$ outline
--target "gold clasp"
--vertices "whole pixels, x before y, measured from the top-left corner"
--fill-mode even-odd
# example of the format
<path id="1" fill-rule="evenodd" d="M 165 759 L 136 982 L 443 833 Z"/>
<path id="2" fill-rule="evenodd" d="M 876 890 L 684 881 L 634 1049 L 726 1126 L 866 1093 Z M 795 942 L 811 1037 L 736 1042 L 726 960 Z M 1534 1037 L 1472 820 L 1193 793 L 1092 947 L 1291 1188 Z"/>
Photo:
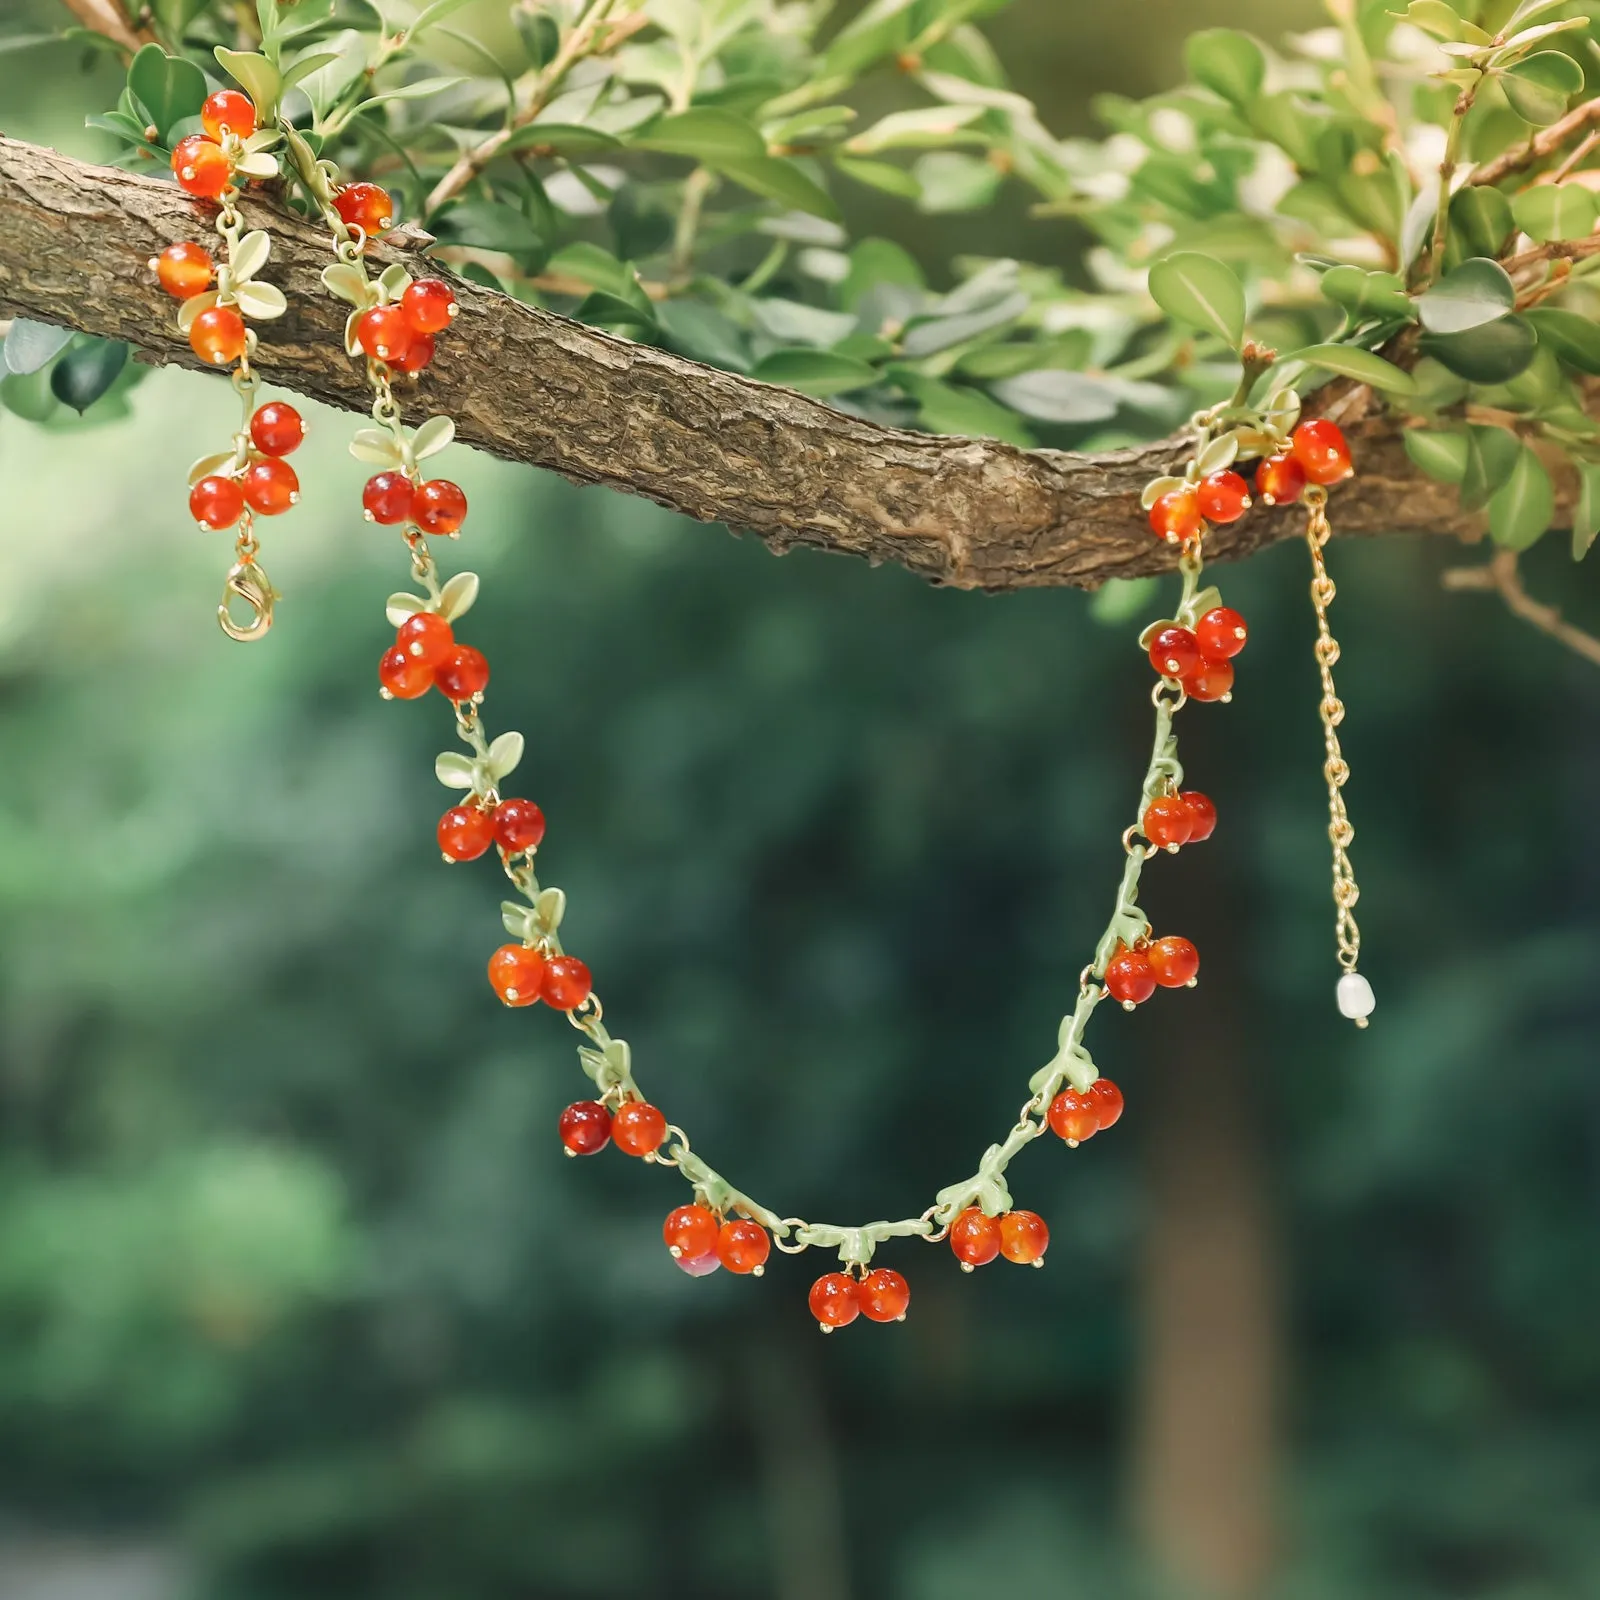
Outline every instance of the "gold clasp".
<path id="1" fill-rule="evenodd" d="M 217 610 L 219 625 L 229 638 L 238 642 L 253 642 L 264 637 L 272 625 L 274 603 L 280 597 L 263 570 L 252 558 L 235 563 L 227 576 L 224 597 Z M 251 614 L 250 623 L 243 625 L 235 621 L 231 607 L 236 599 L 244 602 Z"/>

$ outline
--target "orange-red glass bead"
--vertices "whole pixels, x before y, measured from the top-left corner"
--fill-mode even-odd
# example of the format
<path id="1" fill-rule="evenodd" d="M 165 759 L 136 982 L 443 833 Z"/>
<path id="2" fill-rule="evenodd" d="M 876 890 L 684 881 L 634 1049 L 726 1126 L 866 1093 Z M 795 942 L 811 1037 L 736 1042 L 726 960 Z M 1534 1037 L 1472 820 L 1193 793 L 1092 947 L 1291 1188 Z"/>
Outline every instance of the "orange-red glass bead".
<path id="1" fill-rule="evenodd" d="M 668 1128 L 665 1116 L 658 1108 L 641 1101 L 627 1101 L 618 1108 L 613 1118 L 612 1135 L 619 1149 L 634 1157 L 644 1157 L 655 1153 L 667 1139 Z"/>
<path id="2" fill-rule="evenodd" d="M 1297 426 L 1292 436 L 1293 453 L 1310 483 L 1327 486 L 1338 482 L 1353 474 L 1353 463 L 1346 439 L 1338 425 L 1325 419 L 1314 419 Z"/>
<path id="3" fill-rule="evenodd" d="M 198 198 L 217 199 L 229 185 L 232 177 L 231 164 L 219 144 L 202 135 L 196 134 L 179 141 L 172 151 L 171 166 L 179 186 L 187 193 Z"/>
<path id="4" fill-rule="evenodd" d="M 182 300 L 189 299 L 209 289 L 215 276 L 215 264 L 210 254 L 198 243 L 183 241 L 168 246 L 155 257 L 155 270 L 160 287 L 172 297 Z"/>
<path id="5" fill-rule="evenodd" d="M 1199 954 L 1192 942 L 1180 936 L 1165 936 L 1154 941 L 1148 948 L 1147 955 L 1149 966 L 1156 983 L 1163 987 L 1173 988 L 1185 986 L 1196 977 L 1199 966 Z"/>
<path id="6" fill-rule="evenodd" d="M 972 1268 L 989 1263 L 999 1254 L 1001 1241 L 999 1221 L 976 1207 L 970 1207 L 957 1215 L 950 1224 L 949 1240 L 952 1250 L 964 1267 Z"/>
<path id="7" fill-rule="evenodd" d="M 1147 956 L 1142 950 L 1123 947 L 1106 966 L 1104 982 L 1111 996 L 1130 1009 L 1146 1000 L 1154 993 L 1156 982 Z"/>
<path id="8" fill-rule="evenodd" d="M 489 960 L 488 973 L 490 983 L 501 1000 L 510 1007 L 525 1007 L 536 1003 L 541 997 L 541 985 L 546 964 L 545 958 L 538 950 L 518 945 L 508 944 L 499 948 Z"/>
<path id="9" fill-rule="evenodd" d="M 405 521 L 410 515 L 415 490 L 411 480 L 401 471 L 383 471 L 371 477 L 364 486 L 362 499 L 365 514 L 368 519 L 382 525 L 392 525 Z"/>
<path id="10" fill-rule="evenodd" d="M 561 1114 L 558 1124 L 558 1134 L 566 1149 L 576 1155 L 588 1155 L 603 1150 L 611 1138 L 612 1116 L 603 1104 L 591 1100 L 577 1102 L 567 1107 Z"/>
<path id="11" fill-rule="evenodd" d="M 1230 659 L 1242 651 L 1248 639 L 1248 628 L 1241 614 L 1227 606 L 1217 606 L 1202 615 L 1196 625 L 1194 632 L 1203 656 L 1212 661 Z"/>
<path id="12" fill-rule="evenodd" d="M 357 182 L 341 188 L 334 197 L 334 207 L 348 227 L 362 229 L 369 237 L 385 232 L 394 225 L 394 207 L 390 195 L 379 186 L 368 182 Z"/>
<path id="13" fill-rule="evenodd" d="M 1200 843 L 1210 838 L 1217 824 L 1217 812 L 1215 804 L 1203 793 L 1196 791 L 1182 791 L 1181 798 L 1189 810 L 1191 821 L 1189 843 Z"/>
<path id="14" fill-rule="evenodd" d="M 1178 795 L 1156 797 L 1146 808 L 1141 825 L 1144 835 L 1152 844 L 1162 848 L 1175 849 L 1189 842 L 1192 832 L 1193 820 L 1188 806 Z"/>
<path id="15" fill-rule="evenodd" d="M 237 523 L 245 508 L 243 491 L 236 480 L 214 475 L 201 478 L 191 489 L 189 503 L 191 515 L 204 527 L 216 530 L 226 529 Z"/>
<path id="16" fill-rule="evenodd" d="M 1255 483 L 1258 496 L 1268 506 L 1290 504 L 1298 500 L 1306 485 L 1306 473 L 1294 454 L 1286 452 L 1262 459 L 1256 470 Z"/>
<path id="17" fill-rule="evenodd" d="M 715 1213 L 700 1204 L 688 1204 L 677 1208 L 668 1214 L 663 1226 L 663 1239 L 671 1255 L 677 1260 L 695 1260 L 715 1253 L 718 1241 L 719 1227 Z"/>
<path id="18" fill-rule="evenodd" d="M 413 656 L 397 644 L 382 655 L 378 669 L 381 689 L 389 698 L 409 700 L 424 696 L 434 685 L 434 668 L 426 662 Z"/>
<path id="19" fill-rule="evenodd" d="M 1213 523 L 1226 524 L 1238 520 L 1251 505 L 1248 483 L 1239 475 L 1229 469 L 1211 474 L 1200 481 L 1196 489 L 1198 509 L 1202 517 Z"/>
<path id="20" fill-rule="evenodd" d="M 1097 1079 L 1089 1088 L 1088 1097 L 1097 1117 L 1099 1130 L 1104 1131 L 1113 1126 L 1121 1117 L 1124 1107 L 1124 1098 L 1119 1088 L 1111 1081 L 1102 1077 Z"/>
<path id="21" fill-rule="evenodd" d="M 762 1272 L 770 1253 L 771 1243 L 766 1229 L 751 1219 L 737 1218 L 724 1223 L 719 1232 L 716 1249 L 719 1260 L 731 1272 L 742 1275 Z"/>
<path id="22" fill-rule="evenodd" d="M 215 366 L 229 366 L 243 357 L 247 348 L 247 330 L 242 317 L 230 306 L 211 306 L 197 315 L 189 326 L 189 340 L 192 348 L 203 361 Z"/>
<path id="23" fill-rule="evenodd" d="M 439 819 L 436 834 L 440 849 L 447 861 L 464 862 L 482 857 L 493 843 L 493 825 L 489 814 L 479 807 L 466 805 L 450 808 Z"/>
<path id="24" fill-rule="evenodd" d="M 255 132 L 257 121 L 256 107 L 248 95 L 232 89 L 221 89 L 208 96 L 201 107 L 201 121 L 207 135 L 214 141 L 221 141 L 225 130 L 242 140 L 248 138 Z"/>
<path id="25" fill-rule="evenodd" d="M 483 654 L 471 646 L 455 645 L 435 668 L 435 682 L 442 693 L 453 701 L 464 701 L 483 691 L 489 680 L 489 665 Z"/>
<path id="26" fill-rule="evenodd" d="M 1150 526 L 1157 536 L 1171 543 L 1179 543 L 1202 532 L 1204 526 L 1197 493 L 1193 487 L 1186 486 L 1158 498 L 1149 511 Z"/>
<path id="27" fill-rule="evenodd" d="M 584 962 L 569 955 L 553 956 L 546 961 L 542 981 L 541 996 L 552 1009 L 570 1011 L 583 1004 L 592 992 L 592 978 L 589 970 Z"/>
<path id="28" fill-rule="evenodd" d="M 420 334 L 435 334 L 448 328 L 457 314 L 458 308 L 455 295 L 447 284 L 437 279 L 418 279 L 405 290 L 400 303 L 414 331 Z"/>
<path id="29" fill-rule="evenodd" d="M 1199 665 L 1202 655 L 1195 635 L 1188 629 L 1175 625 L 1161 628 L 1151 640 L 1148 652 L 1152 666 L 1160 676 L 1181 679 Z"/>
<path id="30" fill-rule="evenodd" d="M 304 440 L 306 430 L 302 417 L 294 407 L 282 402 L 269 402 L 256 410 L 251 419 L 250 436 L 255 448 L 266 456 L 283 457 L 294 452 Z"/>
<path id="31" fill-rule="evenodd" d="M 853 1322 L 861 1310 L 856 1281 L 844 1273 L 834 1272 L 820 1277 L 813 1285 L 808 1296 L 808 1304 L 812 1315 L 826 1332 Z"/>
<path id="32" fill-rule="evenodd" d="M 1062 1140 L 1073 1143 L 1080 1143 L 1093 1136 L 1100 1124 L 1088 1095 L 1069 1088 L 1058 1093 L 1049 1108 L 1047 1120 L 1052 1131 Z"/>
<path id="33" fill-rule="evenodd" d="M 542 810 L 533 802 L 519 797 L 502 801 L 493 813 L 496 839 L 501 848 L 512 855 L 537 848 L 545 835 L 546 825 Z"/>
<path id="34" fill-rule="evenodd" d="M 1038 1214 L 1024 1210 L 1008 1212 L 1000 1218 L 1001 1240 L 1001 1254 L 1009 1261 L 1019 1264 L 1041 1264 L 1049 1243 L 1049 1228 Z"/>
<path id="35" fill-rule="evenodd" d="M 397 629 L 396 644 L 410 656 L 427 665 L 430 671 L 441 663 L 454 647 L 453 631 L 448 621 L 437 613 L 419 612 L 407 618 Z"/>
<path id="36" fill-rule="evenodd" d="M 467 498 L 459 486 L 448 480 L 439 479 L 425 482 L 416 489 L 411 514 L 415 524 L 427 534 L 450 535 L 460 528 L 467 514 Z"/>
<path id="37" fill-rule="evenodd" d="M 425 369 L 430 363 L 435 352 L 435 340 L 431 334 L 420 334 L 413 331 L 403 355 L 390 362 L 400 372 L 413 375 Z"/>
<path id="38" fill-rule="evenodd" d="M 911 1295 L 907 1280 L 897 1271 L 880 1268 L 867 1273 L 857 1287 L 857 1297 L 861 1314 L 871 1321 L 881 1323 L 903 1320 L 908 1310 Z"/>
<path id="39" fill-rule="evenodd" d="M 392 305 L 374 307 L 361 315 L 356 324 L 356 337 L 363 350 L 376 361 L 397 362 L 404 356 L 412 338 L 411 328 L 400 307 Z"/>
<path id="40" fill-rule="evenodd" d="M 1218 701 L 1231 692 L 1235 674 L 1231 661 L 1203 660 L 1180 680 L 1187 695 L 1195 701 L 1206 703 Z"/>
<path id="41" fill-rule="evenodd" d="M 297 474 L 288 463 L 272 456 L 252 463 L 244 473 L 242 484 L 245 500 L 252 510 L 261 515 L 278 515 L 288 511 L 298 502 L 300 492 Z"/>

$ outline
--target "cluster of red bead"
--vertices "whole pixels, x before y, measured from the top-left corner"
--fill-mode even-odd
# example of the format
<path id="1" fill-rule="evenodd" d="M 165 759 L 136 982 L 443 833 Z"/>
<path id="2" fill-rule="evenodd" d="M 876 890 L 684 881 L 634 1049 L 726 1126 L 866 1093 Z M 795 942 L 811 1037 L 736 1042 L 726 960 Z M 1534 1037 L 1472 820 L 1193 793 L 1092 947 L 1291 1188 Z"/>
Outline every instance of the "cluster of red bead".
<path id="1" fill-rule="evenodd" d="M 1157 987 L 1172 988 L 1191 986 L 1197 981 L 1199 954 L 1193 943 L 1182 936 L 1165 936 L 1160 938 L 1138 940 L 1132 946 L 1120 944 L 1105 969 L 1104 982 L 1108 993 L 1128 1010 L 1132 1010 L 1152 996 Z"/>
<path id="2" fill-rule="evenodd" d="M 1042 1218 L 1032 1211 L 1014 1210 L 992 1217 L 977 1207 L 969 1207 L 956 1215 L 949 1224 L 949 1244 L 963 1271 L 969 1272 L 1002 1256 L 1013 1263 L 1042 1267 L 1049 1240 L 1049 1230 Z"/>
<path id="3" fill-rule="evenodd" d="M 180 140 L 171 153 L 171 168 L 179 186 L 193 197 L 216 200 L 233 182 L 239 144 L 256 132 L 257 110 L 249 96 L 237 90 L 224 89 L 212 93 L 201 106 L 202 131 Z"/>
<path id="4" fill-rule="evenodd" d="M 355 336 L 363 351 L 374 360 L 381 361 L 397 371 L 415 375 L 427 367 L 435 354 L 435 336 L 449 326 L 459 311 L 454 292 L 440 279 L 424 279 L 411 282 L 397 302 L 372 307 L 361 314 L 356 321 Z"/>
<path id="5" fill-rule="evenodd" d="M 393 470 L 376 473 L 364 486 L 362 498 L 364 515 L 367 521 L 387 526 L 405 524 L 425 534 L 455 536 L 463 524 L 467 513 L 467 498 L 459 486 L 449 480 L 437 479 L 417 482 L 404 471 Z"/>
<path id="6" fill-rule="evenodd" d="M 891 1269 L 879 1268 L 864 1272 L 858 1279 L 845 1272 L 830 1272 L 817 1279 L 808 1293 L 809 1309 L 824 1333 L 830 1333 L 862 1316 L 873 1322 L 883 1323 L 904 1320 L 910 1301 L 910 1288 L 904 1276 Z"/>
<path id="7" fill-rule="evenodd" d="M 559 1137 L 570 1156 L 596 1154 L 612 1142 L 626 1154 L 641 1158 L 652 1158 L 666 1140 L 669 1129 L 665 1116 L 659 1109 L 641 1100 L 629 1098 L 613 1112 L 603 1101 L 577 1101 L 562 1112 L 558 1126 Z"/>
<path id="8" fill-rule="evenodd" d="M 420 612 L 408 618 L 398 627 L 394 645 L 381 656 L 378 668 L 380 692 L 385 699 L 416 700 L 436 687 L 446 699 L 459 703 L 470 701 L 485 689 L 491 672 L 486 658 L 478 649 L 457 643 L 450 622 L 433 612 Z"/>
<path id="9" fill-rule="evenodd" d="M 281 402 L 270 402 L 256 409 L 249 422 L 249 445 L 243 459 L 224 473 L 207 474 L 192 486 L 189 502 L 190 511 L 202 529 L 223 530 L 234 526 L 247 509 L 259 515 L 278 515 L 290 509 L 299 499 L 299 482 L 295 470 L 282 458 L 292 453 L 303 441 L 306 431 L 304 421 L 294 407 Z"/>
<path id="10" fill-rule="evenodd" d="M 1049 1107 L 1048 1122 L 1050 1129 L 1070 1147 L 1075 1147 L 1099 1132 L 1107 1130 L 1119 1120 L 1124 1108 L 1124 1098 L 1119 1088 L 1107 1078 L 1097 1078 L 1085 1092 L 1069 1088 L 1058 1093 Z"/>
<path id="11" fill-rule="evenodd" d="M 1150 639 L 1147 652 L 1152 665 L 1160 676 L 1178 681 L 1189 698 L 1203 702 L 1226 700 L 1231 694 L 1235 675 L 1232 660 L 1246 645 L 1249 630 L 1242 616 L 1232 608 L 1218 605 L 1201 616 L 1192 630 L 1173 623 L 1158 629 Z"/>
<path id="12" fill-rule="evenodd" d="M 692 1277 L 701 1277 L 724 1267 L 737 1275 L 762 1275 L 772 1244 L 767 1229 L 753 1219 L 737 1217 L 725 1220 L 705 1204 L 693 1203 L 674 1208 L 663 1222 L 663 1240 L 674 1263 Z"/>

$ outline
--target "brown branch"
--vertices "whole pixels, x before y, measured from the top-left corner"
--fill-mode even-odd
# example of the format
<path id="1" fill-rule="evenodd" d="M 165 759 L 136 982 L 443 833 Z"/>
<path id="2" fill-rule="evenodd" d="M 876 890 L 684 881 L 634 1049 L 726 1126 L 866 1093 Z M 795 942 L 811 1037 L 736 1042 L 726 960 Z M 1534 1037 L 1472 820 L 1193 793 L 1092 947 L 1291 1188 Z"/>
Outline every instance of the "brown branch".
<path id="1" fill-rule="evenodd" d="M 1476 168 L 1468 181 L 1474 184 L 1494 184 L 1513 174 L 1524 170 L 1558 151 L 1574 136 L 1600 120 L 1600 97 L 1580 104 L 1560 119 L 1532 135 L 1526 143 L 1512 148 Z"/>
<path id="2" fill-rule="evenodd" d="M 1023 450 L 995 441 L 927 435 L 886 428 L 794 393 L 620 339 L 461 280 L 461 315 L 405 410 L 413 423 L 433 410 L 452 415 L 464 441 L 495 455 L 642 495 L 689 516 L 753 532 L 778 553 L 802 544 L 899 564 L 939 584 L 996 590 L 1102 581 L 1171 569 L 1172 551 L 1151 537 L 1138 501 L 1142 486 L 1181 458 L 1181 438 L 1091 456 Z M 130 342 L 149 360 L 198 366 L 148 268 L 148 258 L 172 240 L 209 236 L 209 214 L 170 185 L 0 137 L 0 316 L 20 315 Z M 349 410 L 367 409 L 363 376 L 341 350 L 344 310 L 318 281 L 330 252 L 322 232 L 253 196 L 242 205 L 248 225 L 272 230 L 275 250 L 265 276 L 288 294 L 290 315 L 262 327 L 261 367 L 269 380 Z M 1326 390 L 1352 438 L 1361 472 L 1334 497 L 1334 520 L 1343 533 L 1478 533 L 1478 517 L 1460 511 L 1453 490 L 1420 476 L 1408 462 L 1395 424 L 1366 410 L 1366 390 Z M 1214 558 L 1237 558 L 1304 530 L 1294 508 L 1260 508 L 1207 537 Z"/>
<path id="3" fill-rule="evenodd" d="M 1442 585 L 1451 592 L 1477 591 L 1498 593 L 1511 612 L 1595 665 L 1600 666 L 1600 639 L 1565 621 L 1558 608 L 1534 600 L 1523 587 L 1516 552 L 1500 550 L 1486 563 L 1470 567 L 1449 569 L 1442 574 Z"/>
<path id="4" fill-rule="evenodd" d="M 142 29 L 135 26 L 120 0 L 62 0 L 62 4 L 71 12 L 81 26 L 103 35 L 131 53 L 135 52 L 144 44 L 154 41 L 154 34 L 147 28 Z"/>

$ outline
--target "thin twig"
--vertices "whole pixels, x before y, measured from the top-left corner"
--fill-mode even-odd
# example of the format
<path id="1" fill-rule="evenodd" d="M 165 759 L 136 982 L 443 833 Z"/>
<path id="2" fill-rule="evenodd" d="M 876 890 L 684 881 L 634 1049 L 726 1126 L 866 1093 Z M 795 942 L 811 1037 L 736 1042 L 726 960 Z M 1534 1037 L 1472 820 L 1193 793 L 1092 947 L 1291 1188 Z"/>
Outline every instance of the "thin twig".
<path id="1" fill-rule="evenodd" d="M 61 0 L 82 26 L 111 40 L 130 53 L 136 52 L 142 45 L 154 41 L 154 34 L 147 28 L 137 28 L 120 0 Z"/>
<path id="2" fill-rule="evenodd" d="M 1497 592 L 1511 612 L 1593 664 L 1600 666 L 1600 639 L 1565 621 L 1558 608 L 1538 602 L 1528 595 L 1521 581 L 1517 553 L 1501 550 L 1486 564 L 1446 570 L 1442 575 L 1443 587 L 1454 592 L 1470 591 Z"/>
<path id="3" fill-rule="evenodd" d="M 1493 184 L 1544 159 L 1564 146 L 1570 138 L 1595 123 L 1600 123 L 1600 96 L 1581 104 L 1556 122 L 1534 134 L 1526 143 L 1504 152 L 1492 160 L 1482 164 L 1473 172 L 1468 181 L 1474 184 Z"/>

